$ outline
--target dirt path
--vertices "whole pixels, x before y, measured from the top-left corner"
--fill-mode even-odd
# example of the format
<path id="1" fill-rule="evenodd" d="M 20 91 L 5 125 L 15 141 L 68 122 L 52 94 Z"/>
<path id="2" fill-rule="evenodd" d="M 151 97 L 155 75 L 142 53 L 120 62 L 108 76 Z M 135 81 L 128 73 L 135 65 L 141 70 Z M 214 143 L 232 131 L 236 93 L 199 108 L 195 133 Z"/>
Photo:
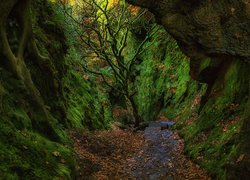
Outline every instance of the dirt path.
<path id="1" fill-rule="evenodd" d="M 151 124 L 145 129 L 144 133 L 145 143 L 142 148 L 141 151 L 132 158 L 128 160 L 130 169 L 128 172 L 133 178 L 138 179 L 153 179 L 151 180 L 160 179 L 170 179 L 168 180 L 177 179 L 196 179 L 198 180 L 209 179 L 205 172 L 200 169 L 199 166 L 192 163 L 189 159 L 184 156 L 183 149 L 184 147 L 183 140 L 181 140 L 177 133 L 172 131 L 167 128 L 174 123 L 170 122 L 156 122 Z"/>
<path id="2" fill-rule="evenodd" d="M 149 180 L 164 179 L 169 180 L 180 179 L 205 180 L 209 178 L 206 173 L 184 156 L 183 149 L 184 145 L 182 140 L 179 137 L 177 133 L 167 129 L 166 123 L 156 122 L 149 125 L 144 132 L 139 132 L 135 133 L 114 127 L 112 131 L 100 131 L 92 133 L 82 133 L 74 131 L 71 131 L 71 136 L 75 143 L 74 146 L 79 158 L 79 164 L 77 168 L 79 173 L 77 179 L 151 179 Z"/>

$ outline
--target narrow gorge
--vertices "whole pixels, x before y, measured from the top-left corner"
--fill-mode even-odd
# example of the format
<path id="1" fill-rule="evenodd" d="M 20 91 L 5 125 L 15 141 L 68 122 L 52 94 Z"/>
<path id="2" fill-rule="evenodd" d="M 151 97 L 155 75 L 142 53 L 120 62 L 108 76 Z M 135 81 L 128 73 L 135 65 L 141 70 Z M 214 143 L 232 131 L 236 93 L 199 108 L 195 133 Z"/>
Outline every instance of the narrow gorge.
<path id="1" fill-rule="evenodd" d="M 0 179 L 175 179 L 248 179 L 250 172 L 250 98 L 250 0 L 217 1 L 209 0 L 160 0 L 155 2 L 146 0 L 1 0 L 0 5 L 0 99 Z M 170 123 L 171 127 L 163 128 L 162 123 Z"/>

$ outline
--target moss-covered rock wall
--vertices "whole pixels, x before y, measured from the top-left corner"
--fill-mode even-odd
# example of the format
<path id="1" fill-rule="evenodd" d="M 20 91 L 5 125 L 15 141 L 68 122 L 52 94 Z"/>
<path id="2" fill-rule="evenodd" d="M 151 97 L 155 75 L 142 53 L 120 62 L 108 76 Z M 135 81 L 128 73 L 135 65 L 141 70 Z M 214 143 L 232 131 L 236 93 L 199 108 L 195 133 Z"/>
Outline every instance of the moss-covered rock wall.
<path id="1" fill-rule="evenodd" d="M 32 41 L 23 47 L 23 63 L 26 70 L 20 73 L 25 74 L 31 77 L 28 84 L 21 76 L 17 77 L 10 69 L 7 63 L 9 59 L 4 47 L 4 36 L 1 36 L 0 45 L 0 133 L 0 179 L 16 179 L 20 178 L 27 179 L 74 179 L 75 173 L 76 155 L 71 147 L 71 143 L 66 132 L 66 128 L 89 128 L 93 129 L 108 128 L 112 118 L 107 96 L 104 91 L 95 85 L 91 79 L 86 79 L 81 71 L 77 70 L 81 65 L 72 60 L 78 54 L 71 48 L 70 37 L 67 33 L 67 27 L 64 23 L 64 18 L 57 5 L 46 0 L 30 1 L 28 12 L 32 21 L 29 25 L 32 25 Z M 0 28 L 1 32 L 7 32 L 7 39 L 14 56 L 20 44 L 23 30 L 22 21 L 19 19 L 18 14 L 10 13 Z M 16 7 L 27 5 L 20 1 L 9 1 L 17 4 Z M 35 96 L 31 93 L 30 89 L 35 89 Z M 5 14 L 1 14 L 1 21 L 8 13 Z M 14 6 L 13 12 L 18 11 Z M 36 106 L 38 101 L 41 106 Z M 7 2 L 2 2 L 5 6 Z M 17 54 L 16 59 L 20 58 Z M 47 118 L 46 122 L 43 117 Z"/>
<path id="2" fill-rule="evenodd" d="M 150 41 L 145 44 L 146 50 L 140 55 L 141 62 L 138 66 L 140 73 L 136 82 L 138 90 L 137 100 L 140 112 L 146 121 L 151 121 L 156 120 L 158 115 L 165 115 L 168 119 L 177 121 L 177 128 L 184 139 L 186 143 L 185 150 L 189 156 L 203 167 L 208 170 L 213 178 L 224 179 L 235 179 L 239 177 L 245 178 L 249 171 L 249 162 L 248 157 L 249 153 L 249 149 L 247 137 L 250 129 L 246 129 L 246 125 L 249 119 L 249 105 L 247 104 L 249 97 L 249 65 L 245 62 L 231 56 L 211 57 L 202 60 L 200 64 L 195 66 L 195 74 L 190 67 L 192 63 L 192 59 L 183 54 L 176 41 L 161 27 Z M 214 61 L 220 61 L 218 64 Z M 136 41 L 139 40 L 135 37 Z"/>
<path id="3" fill-rule="evenodd" d="M 163 25 L 166 30 L 174 37 L 183 52 L 190 57 L 190 76 L 195 80 L 207 84 L 206 93 L 198 94 L 196 99 L 191 100 L 184 99 L 185 105 L 181 111 L 178 119 L 180 129 L 187 143 L 186 149 L 189 154 L 200 162 L 209 170 L 212 175 L 216 175 L 222 179 L 235 179 L 240 178 L 244 179 L 250 175 L 249 164 L 250 160 L 249 142 L 246 137 L 249 135 L 249 103 L 249 89 L 250 79 L 248 71 L 250 70 L 249 57 L 249 1 L 212 1 L 208 0 L 202 1 L 188 1 L 176 0 L 170 1 L 164 0 L 160 1 L 140 0 L 129 0 L 127 2 L 147 8 L 155 15 L 158 23 Z M 185 97 L 191 93 L 193 86 L 191 82 L 188 85 L 190 90 L 186 92 Z M 197 110 L 193 111 L 196 107 L 192 105 L 197 103 Z"/>

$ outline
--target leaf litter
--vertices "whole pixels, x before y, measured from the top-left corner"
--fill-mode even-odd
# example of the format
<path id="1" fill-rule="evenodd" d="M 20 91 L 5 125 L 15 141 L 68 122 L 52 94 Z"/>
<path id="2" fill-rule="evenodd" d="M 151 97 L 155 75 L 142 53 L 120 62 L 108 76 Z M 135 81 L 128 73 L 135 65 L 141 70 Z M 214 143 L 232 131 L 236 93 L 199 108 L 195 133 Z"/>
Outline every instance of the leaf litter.
<path id="1" fill-rule="evenodd" d="M 206 180 L 210 179 L 206 172 L 184 155 L 184 142 L 179 136 L 177 132 L 167 129 L 161 130 L 154 128 L 149 131 L 140 131 L 134 132 L 128 129 L 124 130 L 114 125 L 112 130 L 106 131 L 82 132 L 75 130 L 70 130 L 70 135 L 74 143 L 74 149 L 78 157 L 77 175 L 77 179 L 124 179 L 179 179 Z"/>

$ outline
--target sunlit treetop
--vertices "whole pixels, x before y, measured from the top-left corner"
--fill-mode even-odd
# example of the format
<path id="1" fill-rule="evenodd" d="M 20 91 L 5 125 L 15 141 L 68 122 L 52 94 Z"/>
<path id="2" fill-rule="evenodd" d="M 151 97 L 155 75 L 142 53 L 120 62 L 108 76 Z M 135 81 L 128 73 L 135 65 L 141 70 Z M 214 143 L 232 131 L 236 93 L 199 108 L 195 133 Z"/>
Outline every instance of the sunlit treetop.
<path id="1" fill-rule="evenodd" d="M 49 0 L 52 2 L 60 2 L 64 4 L 67 4 L 72 6 L 76 5 L 80 5 L 84 4 L 84 0 Z M 123 0 L 96 0 L 96 2 L 101 3 L 103 3 L 104 6 L 106 2 L 107 4 L 108 2 L 108 8 L 113 7 L 113 6 L 118 4 L 119 3 L 125 3 L 125 1 Z M 138 7 L 131 5 L 130 4 L 129 9 L 133 15 L 136 15 L 138 13 L 139 9 Z"/>
<path id="2" fill-rule="evenodd" d="M 49 0 L 52 2 L 61 2 L 65 4 L 67 4 L 74 5 L 77 0 Z"/>
<path id="3" fill-rule="evenodd" d="M 49 0 L 52 2 L 63 2 L 65 4 L 75 5 L 76 4 L 80 4 L 84 2 L 84 0 Z M 108 2 L 110 7 L 111 6 L 118 4 L 119 1 L 123 1 L 121 0 L 109 0 Z M 105 2 L 105 0 L 95 0 L 98 2 L 103 2 L 101 1 Z"/>

